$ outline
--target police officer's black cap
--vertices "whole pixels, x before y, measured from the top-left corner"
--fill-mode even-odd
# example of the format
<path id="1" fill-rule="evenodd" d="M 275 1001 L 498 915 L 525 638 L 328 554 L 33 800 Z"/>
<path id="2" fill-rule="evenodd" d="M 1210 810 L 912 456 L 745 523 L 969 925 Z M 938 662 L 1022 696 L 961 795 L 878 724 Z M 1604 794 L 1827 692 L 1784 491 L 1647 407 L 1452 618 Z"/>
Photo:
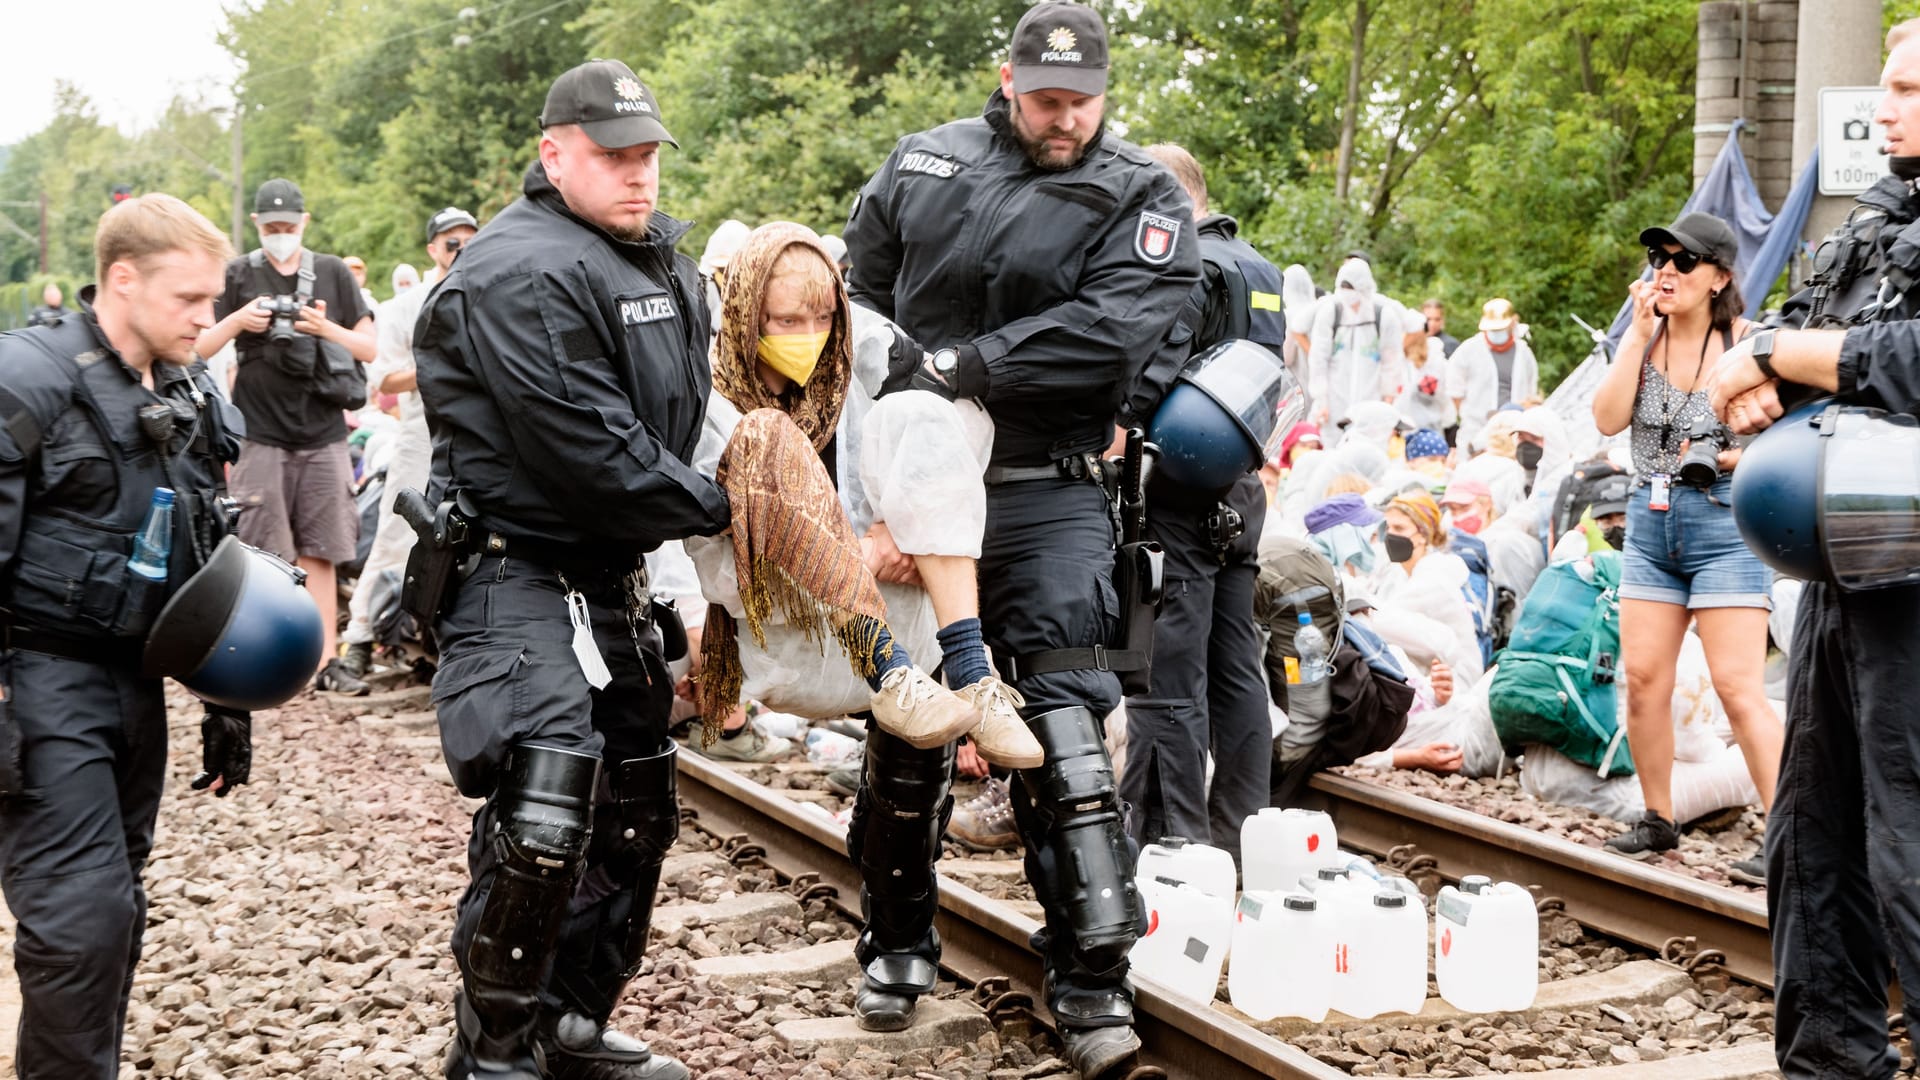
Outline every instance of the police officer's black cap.
<path id="1" fill-rule="evenodd" d="M 1021 94 L 1056 88 L 1091 96 L 1105 93 L 1110 65 L 1106 26 L 1098 13 L 1083 4 L 1067 2 L 1044 2 L 1029 8 L 1017 24 L 1012 37 L 1010 55 L 1014 92 Z"/>
<path id="2" fill-rule="evenodd" d="M 604 148 L 617 149 L 648 143 L 664 142 L 679 147 L 660 119 L 660 111 L 652 93 L 625 63 L 615 60 L 593 59 L 558 76 L 549 91 L 539 121 L 542 128 L 576 123 L 593 142 Z"/>
<path id="3" fill-rule="evenodd" d="M 468 211 L 455 207 L 448 207 L 432 215 L 427 225 L 427 241 L 430 243 L 442 233 L 459 226 L 466 226 L 478 229 L 477 221 Z"/>
<path id="4" fill-rule="evenodd" d="M 1738 242 L 1731 227 L 1716 215 L 1696 211 L 1684 215 L 1667 228 L 1653 227 L 1643 230 L 1638 239 L 1649 248 L 1674 244 L 1692 254 L 1705 257 L 1716 265 L 1729 270 L 1733 269 L 1738 253 Z"/>
<path id="5" fill-rule="evenodd" d="M 293 181 L 282 178 L 272 178 L 257 188 L 254 211 L 260 224 L 279 222 L 299 224 L 305 211 L 303 195 L 299 187 Z"/>

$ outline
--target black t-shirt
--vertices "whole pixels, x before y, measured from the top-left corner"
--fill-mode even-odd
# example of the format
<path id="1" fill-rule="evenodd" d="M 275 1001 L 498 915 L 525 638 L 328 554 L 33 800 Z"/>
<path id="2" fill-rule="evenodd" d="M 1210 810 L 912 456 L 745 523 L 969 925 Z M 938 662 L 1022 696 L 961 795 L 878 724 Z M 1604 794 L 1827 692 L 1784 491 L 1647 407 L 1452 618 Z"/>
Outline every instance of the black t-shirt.
<path id="1" fill-rule="evenodd" d="M 242 333 L 234 340 L 238 359 L 233 399 L 246 420 L 248 440 L 288 449 L 309 449 L 345 439 L 347 430 L 342 409 L 317 397 L 313 391 L 318 359 L 316 338 L 298 332 L 291 346 L 274 346 L 266 333 Z M 265 259 L 257 270 L 244 255 L 230 261 L 226 268 L 224 293 L 216 303 L 215 318 L 221 318 L 262 296 L 294 295 L 298 289 L 297 273 L 282 275 Z M 335 256 L 315 253 L 313 298 L 325 302 L 328 319 L 350 329 L 369 315 L 357 284 L 343 261 Z"/>

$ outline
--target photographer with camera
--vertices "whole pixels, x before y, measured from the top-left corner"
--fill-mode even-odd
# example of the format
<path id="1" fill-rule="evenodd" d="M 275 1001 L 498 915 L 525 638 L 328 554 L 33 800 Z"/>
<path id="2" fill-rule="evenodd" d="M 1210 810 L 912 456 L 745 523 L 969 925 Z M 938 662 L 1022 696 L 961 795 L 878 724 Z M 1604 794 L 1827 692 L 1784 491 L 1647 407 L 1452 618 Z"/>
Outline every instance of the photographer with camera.
<path id="1" fill-rule="evenodd" d="M 301 239 L 309 219 L 300 189 L 292 181 L 275 177 L 257 189 L 253 220 L 262 238 L 261 248 L 228 262 L 223 295 L 216 301 L 217 324 L 201 333 L 196 352 L 207 358 L 232 341 L 238 353 L 233 397 L 246 422 L 246 437 L 230 485 L 243 510 L 238 531 L 243 542 L 296 562 L 307 573 L 306 586 L 320 608 L 325 634 L 324 665 L 316 677 L 316 688 L 358 695 L 368 693 L 368 685 L 339 664 L 335 656 L 337 603 L 335 564 L 353 558 L 358 537 L 344 411 L 363 406 L 368 392 L 363 365 L 374 359 L 377 349 L 371 315 L 346 264 L 337 257 L 304 250 Z"/>
<path id="2" fill-rule="evenodd" d="M 1670 227 L 1642 231 L 1654 277 L 1630 285 L 1634 318 L 1592 403 L 1597 427 L 1608 436 L 1630 427 L 1635 487 L 1629 502 L 1621 594 L 1621 635 L 1628 686 L 1628 740 L 1647 808 L 1641 823 L 1607 842 L 1608 849 L 1641 861 L 1678 847 L 1679 824 L 1672 820 L 1671 779 L 1675 743 L 1669 706 L 1675 689 L 1675 665 L 1689 622 L 1695 620 L 1716 691 L 1764 804 L 1771 805 L 1783 739 L 1782 725 L 1764 696 L 1763 677 L 1772 573 L 1744 544 L 1730 509 L 1731 473 L 1741 453 L 1712 411 L 1705 378 L 1720 357 L 1751 329 L 1732 270 L 1738 246 L 1730 226 L 1712 215 L 1697 212 L 1684 215 Z M 1734 865 L 1729 877 L 1748 884 L 1764 879 L 1758 858 Z"/>

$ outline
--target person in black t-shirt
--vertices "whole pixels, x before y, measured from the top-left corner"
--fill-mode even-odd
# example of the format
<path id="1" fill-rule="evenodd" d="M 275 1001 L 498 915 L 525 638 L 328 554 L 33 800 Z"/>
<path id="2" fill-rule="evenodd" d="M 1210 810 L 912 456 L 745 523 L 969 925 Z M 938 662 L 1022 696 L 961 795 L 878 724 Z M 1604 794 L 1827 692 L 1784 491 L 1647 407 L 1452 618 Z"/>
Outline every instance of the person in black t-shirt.
<path id="1" fill-rule="evenodd" d="M 229 262 L 223 294 L 215 303 L 218 323 L 200 335 L 198 353 L 209 357 L 231 341 L 238 351 L 234 398 L 246 421 L 246 437 L 229 485 L 243 508 L 239 528 L 242 541 L 296 562 L 307 574 L 307 587 L 318 603 L 326 633 L 325 663 L 316 680 L 317 689 L 366 694 L 369 686 L 338 665 L 334 635 L 337 598 L 334 564 L 353 557 L 357 536 L 343 408 L 357 405 L 345 400 L 357 380 L 364 401 L 364 365 L 377 353 L 372 317 L 347 266 L 336 256 L 306 252 L 300 240 L 309 219 L 300 190 L 292 181 L 276 178 L 259 187 L 253 219 L 262 237 L 261 249 Z M 261 303 L 290 296 L 302 301 L 290 340 L 273 341 L 274 315 Z"/>

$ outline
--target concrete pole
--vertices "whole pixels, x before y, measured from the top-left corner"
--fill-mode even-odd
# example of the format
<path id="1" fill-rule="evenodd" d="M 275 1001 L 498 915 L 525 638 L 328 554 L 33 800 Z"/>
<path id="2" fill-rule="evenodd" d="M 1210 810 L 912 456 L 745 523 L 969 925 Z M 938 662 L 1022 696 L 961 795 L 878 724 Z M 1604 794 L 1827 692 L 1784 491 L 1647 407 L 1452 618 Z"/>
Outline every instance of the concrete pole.
<path id="1" fill-rule="evenodd" d="M 1882 0 L 1819 0 L 1801 3 L 1798 14 L 1798 45 L 1793 132 L 1793 175 L 1797 178 L 1816 145 L 1819 88 L 1830 86 L 1864 86 L 1877 84 L 1883 59 Z M 1850 197 L 1816 196 L 1802 238 L 1813 243 L 1843 222 L 1853 202 Z"/>

